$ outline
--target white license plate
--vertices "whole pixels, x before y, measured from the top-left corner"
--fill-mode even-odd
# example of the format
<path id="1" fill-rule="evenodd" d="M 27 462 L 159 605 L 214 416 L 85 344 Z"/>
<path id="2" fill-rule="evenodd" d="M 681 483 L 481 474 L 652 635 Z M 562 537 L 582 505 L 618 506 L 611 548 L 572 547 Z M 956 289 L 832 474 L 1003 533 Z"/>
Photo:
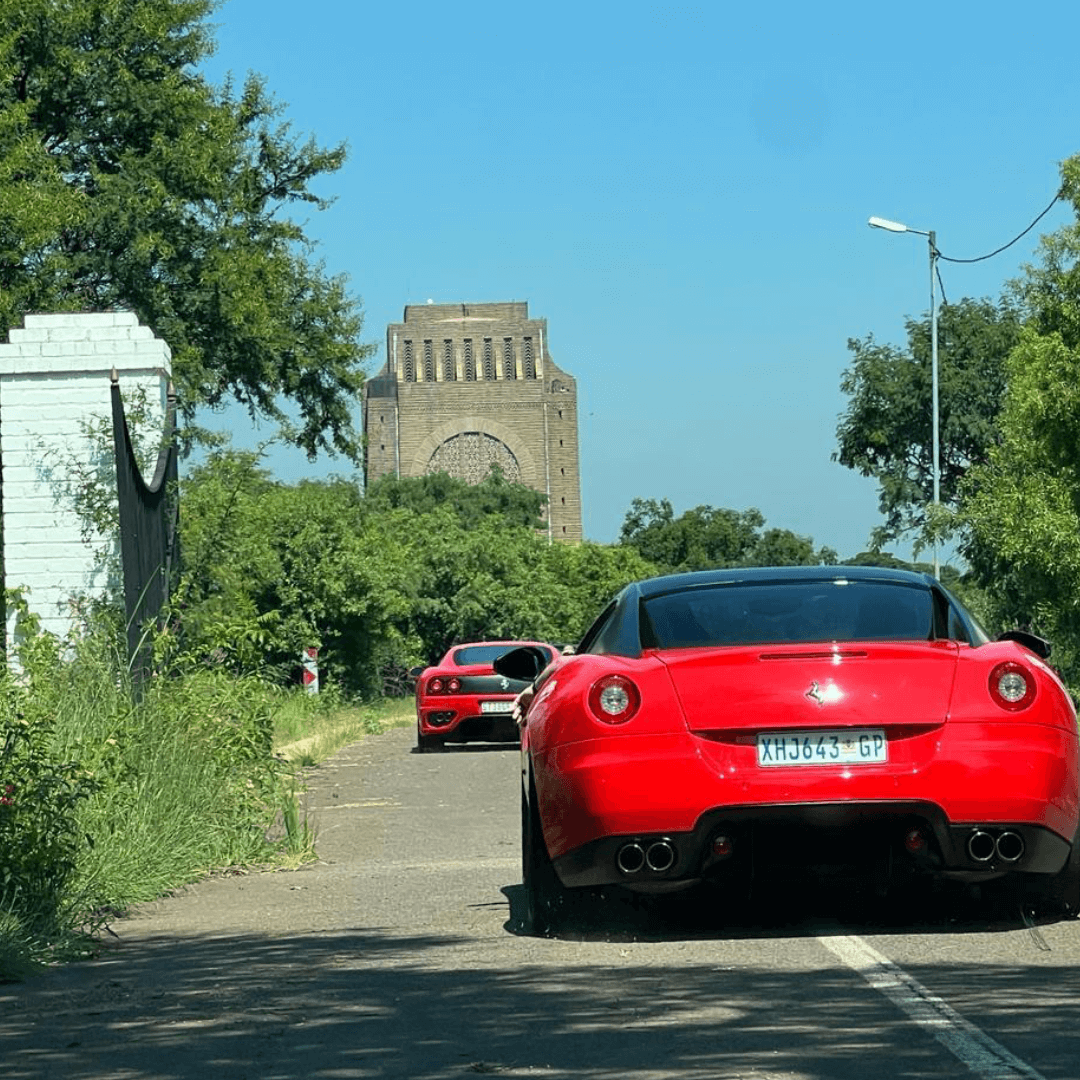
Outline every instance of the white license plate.
<path id="1" fill-rule="evenodd" d="M 839 729 L 778 733 L 761 733 L 757 735 L 757 764 L 762 767 L 884 763 L 888 760 L 888 743 L 883 729 Z"/>
<path id="2" fill-rule="evenodd" d="M 511 713 L 513 706 L 513 701 L 481 701 L 480 708 L 482 713 Z"/>

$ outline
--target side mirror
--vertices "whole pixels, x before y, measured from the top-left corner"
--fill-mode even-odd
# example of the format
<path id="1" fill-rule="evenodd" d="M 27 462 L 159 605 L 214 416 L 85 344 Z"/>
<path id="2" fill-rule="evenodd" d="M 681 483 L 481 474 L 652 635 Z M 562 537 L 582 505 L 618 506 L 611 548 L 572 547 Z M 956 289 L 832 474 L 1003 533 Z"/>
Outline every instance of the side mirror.
<path id="1" fill-rule="evenodd" d="M 1052 647 L 1050 642 L 1035 635 L 1021 630 L 1009 630 L 1000 634 L 996 640 L 1001 641 L 1013 641 L 1028 649 L 1044 660 L 1051 656 Z"/>
<path id="2" fill-rule="evenodd" d="M 505 653 L 494 660 L 493 667 L 496 673 L 520 682 L 531 683 L 548 665 L 548 656 L 543 650 L 534 646 L 521 646 Z"/>
<path id="3" fill-rule="evenodd" d="M 408 669 L 408 675 L 412 678 L 418 678 L 422 674 L 425 669 L 423 666 L 416 666 Z"/>

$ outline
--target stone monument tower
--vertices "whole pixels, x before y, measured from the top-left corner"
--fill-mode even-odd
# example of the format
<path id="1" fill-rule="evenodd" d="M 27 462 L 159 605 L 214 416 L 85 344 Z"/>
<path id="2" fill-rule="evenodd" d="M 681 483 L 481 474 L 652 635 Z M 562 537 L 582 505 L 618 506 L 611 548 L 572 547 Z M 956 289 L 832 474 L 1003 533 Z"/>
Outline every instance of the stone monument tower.
<path id="1" fill-rule="evenodd" d="M 406 305 L 402 322 L 388 325 L 386 362 L 382 370 L 365 384 L 363 426 L 366 439 L 365 474 L 369 482 L 385 475 L 412 477 L 443 471 L 472 483 L 480 482 L 496 464 L 507 479 L 529 486 L 547 496 L 548 534 L 552 540 L 571 542 L 582 540 L 576 381 L 556 365 L 548 352 L 547 320 L 529 318 L 527 302 L 499 303 Z"/>

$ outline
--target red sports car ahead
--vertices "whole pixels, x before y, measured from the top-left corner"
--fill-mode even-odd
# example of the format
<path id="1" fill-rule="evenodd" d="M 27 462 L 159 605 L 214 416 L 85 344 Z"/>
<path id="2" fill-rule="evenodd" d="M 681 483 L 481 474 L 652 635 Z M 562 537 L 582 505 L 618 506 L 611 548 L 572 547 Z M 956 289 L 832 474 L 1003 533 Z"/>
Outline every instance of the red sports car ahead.
<path id="1" fill-rule="evenodd" d="M 663 577 L 631 584 L 602 612 L 573 655 L 547 660 L 524 649 L 499 659 L 495 670 L 518 678 L 537 673 L 522 729 L 523 870 L 532 926 L 540 932 L 554 925 L 579 887 L 617 884 L 643 891 L 669 891 L 705 880 L 732 892 L 776 874 L 798 881 L 837 870 L 886 887 L 912 875 L 936 875 L 976 882 L 1013 874 L 1032 895 L 1059 914 L 1075 915 L 1080 905 L 1080 779 L 1076 709 L 1056 674 L 1046 663 L 1047 643 L 1018 631 L 993 642 L 957 600 L 929 575 L 873 568 L 803 567 L 720 570 Z"/>
<path id="2" fill-rule="evenodd" d="M 437 665 L 423 669 L 414 669 L 417 719 L 417 748 L 421 753 L 441 749 L 444 743 L 476 740 L 518 742 L 519 732 L 511 713 L 514 699 L 528 684 L 528 679 L 509 678 L 494 672 L 493 663 L 498 656 L 525 645 L 539 651 L 535 654 L 545 667 L 555 656 L 556 649 L 547 643 L 514 641 L 462 643 L 451 648 Z"/>

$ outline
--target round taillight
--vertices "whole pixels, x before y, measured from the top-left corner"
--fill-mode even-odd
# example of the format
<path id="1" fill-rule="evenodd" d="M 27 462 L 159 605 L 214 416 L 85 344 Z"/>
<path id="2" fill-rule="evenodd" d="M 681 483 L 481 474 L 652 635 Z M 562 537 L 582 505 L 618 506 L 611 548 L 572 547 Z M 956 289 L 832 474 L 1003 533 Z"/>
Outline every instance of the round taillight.
<path id="1" fill-rule="evenodd" d="M 428 686 L 429 692 L 433 694 L 439 694 L 443 692 L 444 688 L 444 682 L 442 678 L 436 677 L 430 680 Z"/>
<path id="2" fill-rule="evenodd" d="M 1017 711 L 1028 707 L 1034 699 L 1036 691 L 1034 677 L 1023 665 L 1015 662 L 1005 662 L 995 666 L 991 672 L 989 683 L 990 693 L 996 704 L 1009 711 Z"/>
<path id="3" fill-rule="evenodd" d="M 589 706 L 594 716 L 604 722 L 614 724 L 626 722 L 637 712 L 641 700 L 639 691 L 632 681 L 622 675 L 608 675 L 597 681 L 592 687 L 589 693 Z"/>
<path id="4" fill-rule="evenodd" d="M 459 679 L 453 676 L 447 683 L 447 690 L 453 694 L 461 690 L 461 683 Z"/>

